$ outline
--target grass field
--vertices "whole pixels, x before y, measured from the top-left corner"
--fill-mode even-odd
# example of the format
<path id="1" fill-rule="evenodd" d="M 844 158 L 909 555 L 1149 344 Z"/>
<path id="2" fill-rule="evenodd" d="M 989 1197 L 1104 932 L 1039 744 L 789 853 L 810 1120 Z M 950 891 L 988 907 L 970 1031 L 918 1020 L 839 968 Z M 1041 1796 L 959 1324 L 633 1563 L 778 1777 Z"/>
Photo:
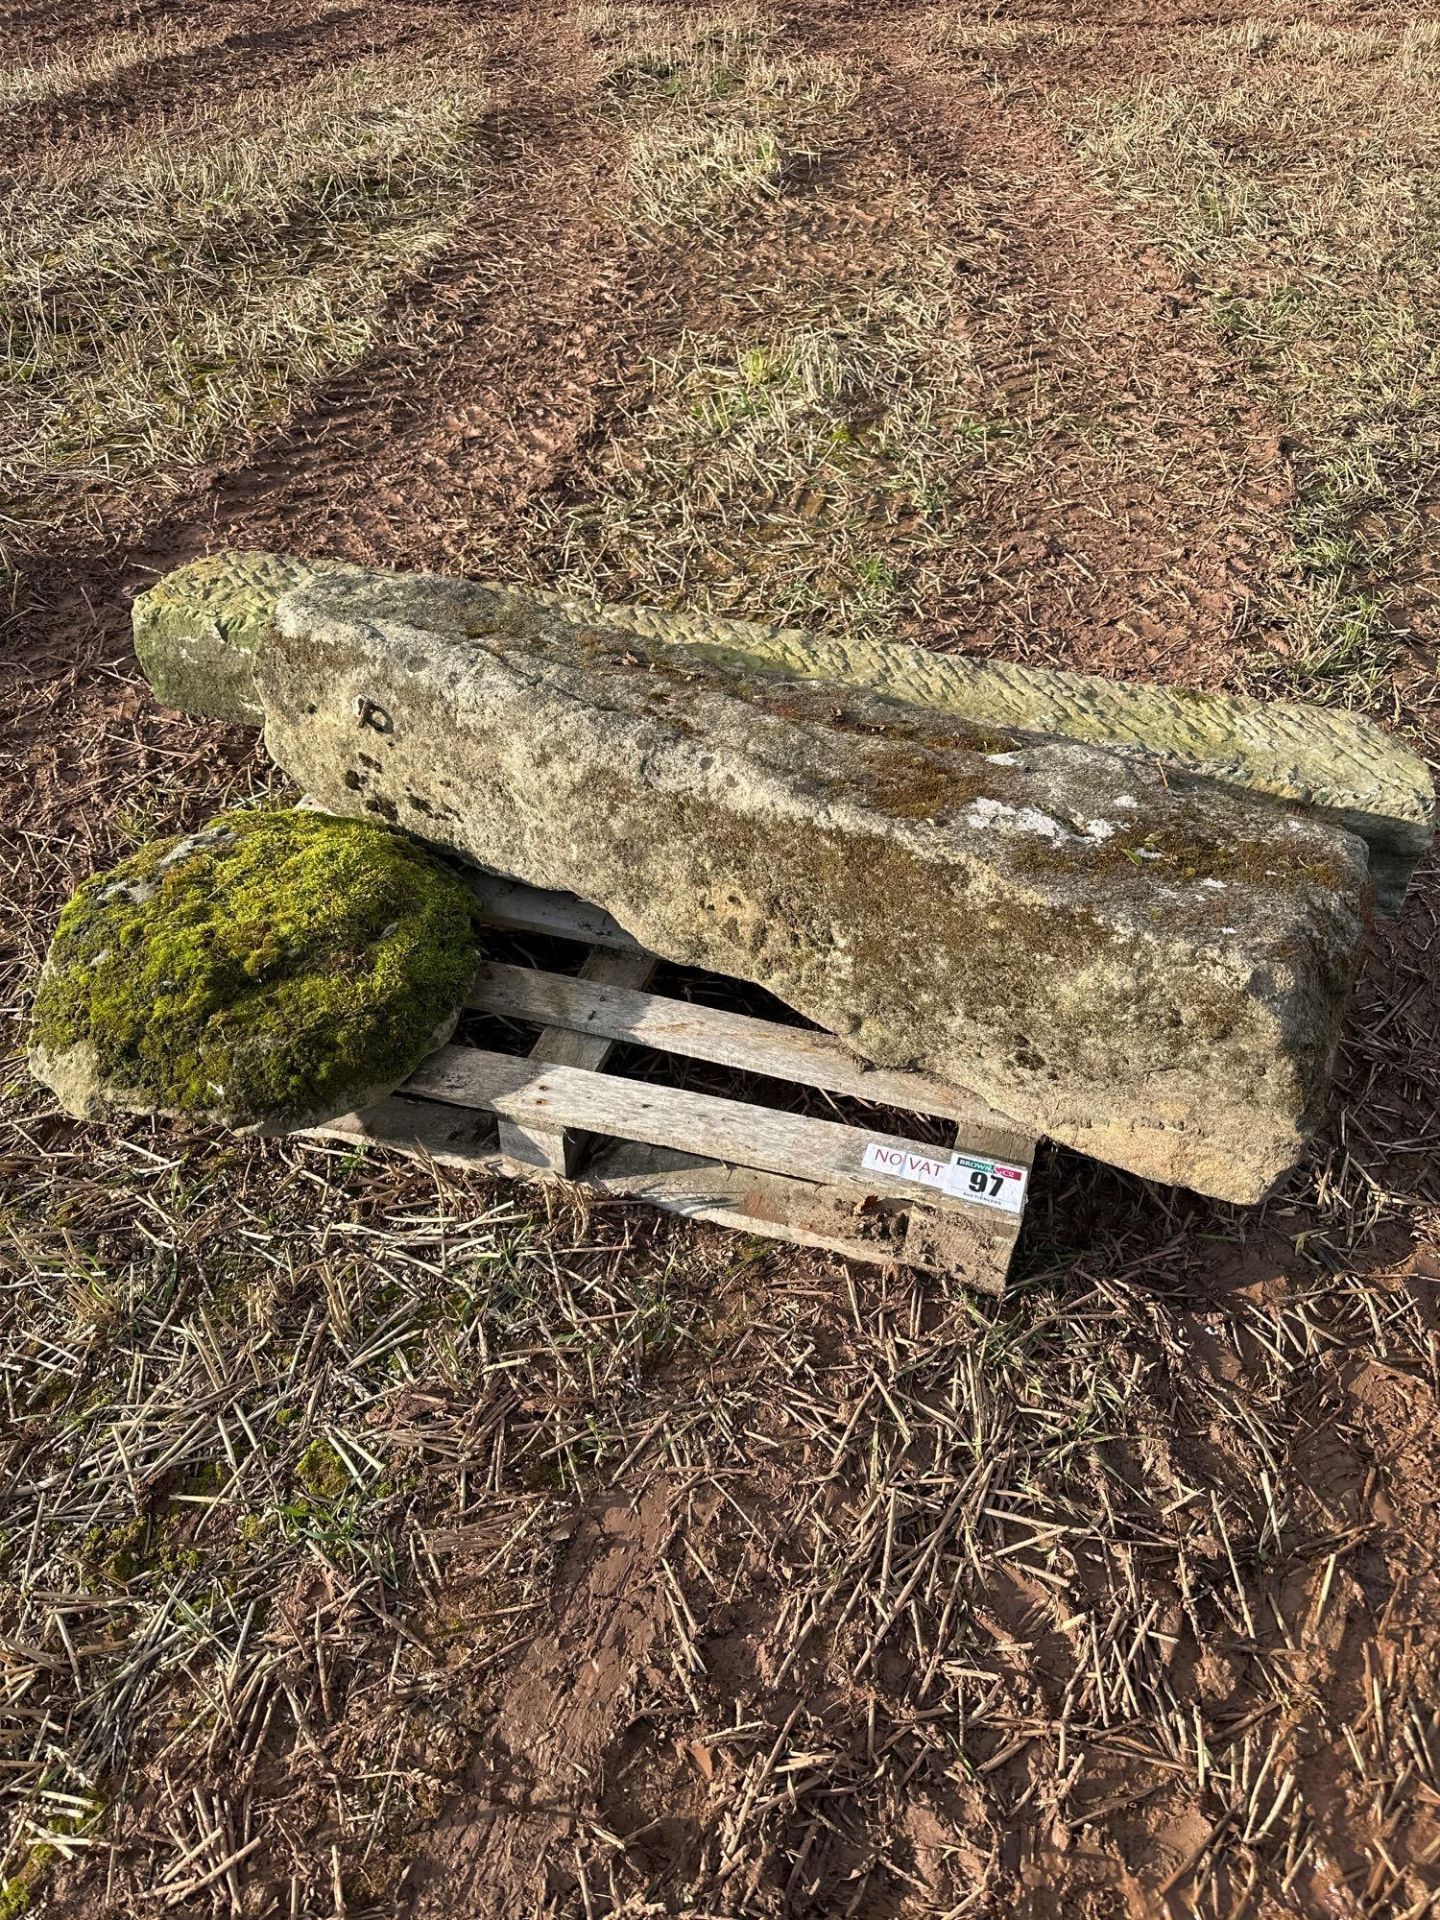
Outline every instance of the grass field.
<path id="1" fill-rule="evenodd" d="M 1265 1207 L 1238 1211 L 1047 1153 L 1006 1297 L 296 1141 L 260 1143 L 172 1125 L 87 1130 L 61 1117 L 22 1063 L 29 991 L 64 894 L 138 841 L 280 782 L 252 735 L 158 709 L 129 649 L 129 598 L 163 570 L 223 545 L 281 547 L 902 636 L 932 647 L 1339 703 L 1371 713 L 1436 761 L 1440 272 L 1440 27 L 1410 8 L 858 5 L 724 7 L 64 0 L 7 10 L 0 77 L 0 498 L 5 1060 L 0 1068 L 0 1917 L 594 1915 L 1421 1920 L 1440 1902 L 1440 1126 L 1436 862 L 1371 943 L 1327 1129 Z"/>

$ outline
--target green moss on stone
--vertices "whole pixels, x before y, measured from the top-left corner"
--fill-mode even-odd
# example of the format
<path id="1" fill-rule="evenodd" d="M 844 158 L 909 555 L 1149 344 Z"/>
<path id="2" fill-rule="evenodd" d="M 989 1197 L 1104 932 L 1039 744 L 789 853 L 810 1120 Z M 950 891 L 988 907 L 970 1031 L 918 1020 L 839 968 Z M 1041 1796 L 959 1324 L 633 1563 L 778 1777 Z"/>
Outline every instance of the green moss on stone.
<path id="1" fill-rule="evenodd" d="M 36 1069 L 51 1080 L 55 1061 L 84 1048 L 96 1086 L 116 1091 L 115 1104 L 214 1115 L 234 1125 L 284 1128 L 343 1111 L 358 1095 L 397 1085 L 418 1064 L 462 1003 L 475 968 L 475 907 L 464 884 L 418 845 L 379 825 L 290 810 L 243 810 L 221 815 L 196 834 L 154 842 L 110 872 L 87 881 L 64 908 L 37 993 L 34 1028 Z"/>

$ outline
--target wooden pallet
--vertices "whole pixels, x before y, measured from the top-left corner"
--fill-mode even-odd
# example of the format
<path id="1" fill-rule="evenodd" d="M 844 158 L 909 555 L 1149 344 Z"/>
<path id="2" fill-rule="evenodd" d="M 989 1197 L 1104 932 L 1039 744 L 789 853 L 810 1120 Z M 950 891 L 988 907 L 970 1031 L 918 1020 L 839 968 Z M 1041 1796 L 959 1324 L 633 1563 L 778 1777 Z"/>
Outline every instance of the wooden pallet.
<path id="1" fill-rule="evenodd" d="M 958 1276 L 986 1291 L 999 1291 L 1018 1235 L 1035 1140 L 973 1094 L 925 1073 L 869 1067 L 828 1034 L 649 992 L 658 962 L 606 914 L 575 899 L 481 874 L 474 881 L 487 924 L 501 933 L 569 941 L 584 956 L 574 973 L 492 959 L 481 967 L 467 1004 L 475 1010 L 542 1028 L 528 1056 L 456 1043 L 433 1054 L 394 1096 L 313 1132 L 327 1138 L 369 1141 L 453 1166 L 544 1180 L 565 1179 L 589 1191 L 872 1262 L 901 1262 Z M 830 1120 L 604 1071 L 616 1044 L 628 1044 L 953 1124 L 955 1152 L 858 1122 Z"/>

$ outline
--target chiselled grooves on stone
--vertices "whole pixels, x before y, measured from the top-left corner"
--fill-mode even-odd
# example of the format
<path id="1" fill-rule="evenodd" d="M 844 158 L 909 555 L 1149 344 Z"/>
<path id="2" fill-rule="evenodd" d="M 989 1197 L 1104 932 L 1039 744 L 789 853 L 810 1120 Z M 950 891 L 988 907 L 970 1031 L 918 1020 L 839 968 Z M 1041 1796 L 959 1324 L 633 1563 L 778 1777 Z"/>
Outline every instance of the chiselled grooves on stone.
<path id="1" fill-rule="evenodd" d="M 222 720 L 258 725 L 264 718 L 254 688 L 253 655 L 272 626 L 275 605 L 283 594 L 315 578 L 354 569 L 339 561 L 318 562 L 261 551 L 224 552 L 193 562 L 166 575 L 133 601 L 132 622 L 136 654 L 159 701 L 178 710 Z"/>
<path id="2" fill-rule="evenodd" d="M 940 711 L 1028 740 L 1072 740 L 1155 759 L 1186 777 L 1260 793 L 1302 807 L 1359 835 L 1371 848 L 1371 874 L 1381 911 L 1397 909 L 1413 865 L 1429 846 L 1434 828 L 1436 793 L 1420 758 L 1363 717 L 1305 705 L 1110 681 L 1077 673 L 939 655 L 909 645 L 837 638 L 764 624 L 642 607 L 604 607 L 549 593 L 490 588 L 497 601 L 521 615 L 527 606 L 547 607 L 583 624 L 616 629 L 648 641 L 703 649 L 717 664 L 866 688 L 915 706 Z M 265 553 L 222 554 L 178 570 L 135 601 L 136 649 L 160 698 L 191 711 L 255 721 L 261 717 L 253 686 L 253 653 L 269 628 L 278 596 L 309 581 L 357 571 L 340 562 L 307 562 Z"/>
<path id="3" fill-rule="evenodd" d="M 643 638 L 697 646 L 755 669 L 868 687 L 890 698 L 962 716 L 976 725 L 1005 729 L 1029 738 L 1068 740 L 1139 754 L 1210 783 L 1266 794 L 1332 821 L 1368 841 L 1378 906 L 1397 911 L 1411 872 L 1434 838 L 1435 789 L 1423 760 L 1364 717 L 1302 703 L 1265 702 L 1224 694 L 1128 682 L 1004 661 L 941 655 L 910 645 L 814 634 L 803 630 L 641 607 L 600 607 L 559 596 L 537 595 L 577 618 L 600 621 Z"/>
<path id="4" fill-rule="evenodd" d="M 1324 1109 L 1331 1063 L 1362 938 L 1368 887 L 1364 845 L 1346 831 L 1247 794 L 1171 787 L 1152 765 L 1074 743 L 1011 744 L 951 713 L 751 667 L 741 658 L 592 621 L 470 584 L 420 576 L 331 575 L 283 598 L 254 665 L 270 754 L 322 807 L 388 820 L 503 873 L 600 903 L 646 946 L 674 961 L 758 981 L 880 1065 L 919 1064 L 975 1091 L 1023 1124 L 1144 1175 L 1253 1201 L 1294 1161 Z"/>

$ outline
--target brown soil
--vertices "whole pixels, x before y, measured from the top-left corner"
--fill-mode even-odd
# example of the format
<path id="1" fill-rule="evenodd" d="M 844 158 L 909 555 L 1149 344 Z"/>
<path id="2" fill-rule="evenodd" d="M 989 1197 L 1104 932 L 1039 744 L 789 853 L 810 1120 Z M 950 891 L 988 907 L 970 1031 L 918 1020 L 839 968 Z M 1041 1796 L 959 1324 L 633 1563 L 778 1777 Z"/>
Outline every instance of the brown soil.
<path id="1" fill-rule="evenodd" d="M 247 1772 L 244 1866 L 180 1899 L 179 1912 L 532 1915 L 1292 1915 L 1419 1920 L 1440 1896 L 1440 1471 L 1440 1190 L 1435 1151 L 1438 872 L 1432 862 L 1398 925 L 1381 933 L 1357 1001 L 1331 1131 L 1290 1187 L 1251 1215 L 1148 1189 L 1060 1153 L 1045 1163 L 1016 1269 L 1016 1299 L 987 1320 L 956 1290 L 787 1252 L 732 1271 L 713 1231 L 602 1220 L 600 1238 L 722 1271 L 706 1343 L 680 1343 L 639 1384 L 625 1416 L 634 1447 L 564 1508 L 532 1610 L 444 1645 L 439 1627 L 496 1606 L 498 1533 L 472 1507 L 434 1538 L 422 1578 L 358 1598 L 319 1562 L 284 1596 L 273 1635 L 308 1721 L 280 1714 Z M 795 43 L 840 57 L 863 83 L 840 143 L 733 236 L 641 243 L 607 211 L 625 156 L 568 6 L 260 6 L 239 0 L 223 45 L 133 69 L 80 94 L 0 114 L 0 167 L 121 120 L 145 127 L 446 19 L 489 40 L 497 102 L 484 131 L 490 190 L 445 254 L 396 297 L 410 341 L 312 394 L 279 434 L 157 509 L 112 510 L 93 535 L 61 527 L 21 557 L 3 664 L 8 955 L 28 974 L 65 890 L 121 845 L 120 815 L 156 801 L 188 823 L 268 778 L 252 736 L 157 710 L 129 652 L 128 598 L 157 573 L 214 546 L 264 545 L 386 564 L 543 578 L 552 557 L 536 501 L 587 497 L 655 353 L 752 305 L 788 266 L 838 271 L 878 192 L 901 176 L 926 192 L 970 266 L 966 335 L 996 413 L 1039 407 L 1042 456 L 981 480 L 920 636 L 928 643 L 1215 687 L 1246 678 L 1239 641 L 1294 489 L 1278 423 L 1240 387 L 1182 283 L 1085 172 L 1038 105 L 988 88 L 970 58 L 924 52 L 917 8 L 813 3 L 789 9 Z M 160 1733 L 105 1847 L 60 1864 L 44 1902 L 75 1918 L 160 1911 L 176 1843 L 159 1819 Z M 335 1779 L 398 1765 L 426 1787 L 384 1843 L 391 1879 L 352 1884 L 332 1816 Z M 1064 11 L 1114 31 L 1055 60 L 1142 68 L 1168 33 L 1256 14 L 1259 8 L 1086 5 Z M 66 5 L 10 9 L 11 45 L 28 61 L 205 8 Z M 406 1416 L 487 1474 L 492 1432 L 536 1410 L 434 1402 Z M 17 1192 L 47 1152 L 85 1151 L 86 1134 L 50 1119 L 5 1149 Z M 232 1785 L 223 1755 L 192 1786 L 219 1802 Z M 262 1186 L 281 1149 L 253 1147 L 246 1163 Z M 517 1512 L 535 1491 L 494 1468 Z M 1124 1399 L 1086 1401 L 1102 1373 Z"/>
<path id="2" fill-rule="evenodd" d="M 853 147 L 857 186 L 875 168 L 925 180 L 942 220 L 957 188 L 968 194 L 958 234 L 976 289 L 968 326 L 987 398 L 999 418 L 1032 415 L 1043 429 L 1039 458 L 1002 474 L 982 506 L 981 532 L 966 541 L 986 553 L 983 579 L 938 604 L 930 640 L 1110 673 L 1216 684 L 1235 672 L 1233 641 L 1255 578 L 1262 527 L 1290 497 L 1275 422 L 1237 390 L 1213 343 L 1189 318 L 1190 295 L 1174 270 L 1142 248 L 1029 98 L 998 97 L 968 60 L 936 66 L 901 24 L 880 16 L 860 28 L 869 71 L 865 121 Z M 826 29 L 824 42 L 854 47 L 852 23 Z M 1085 431 L 1090 422 L 1106 424 L 1104 440 Z"/>

